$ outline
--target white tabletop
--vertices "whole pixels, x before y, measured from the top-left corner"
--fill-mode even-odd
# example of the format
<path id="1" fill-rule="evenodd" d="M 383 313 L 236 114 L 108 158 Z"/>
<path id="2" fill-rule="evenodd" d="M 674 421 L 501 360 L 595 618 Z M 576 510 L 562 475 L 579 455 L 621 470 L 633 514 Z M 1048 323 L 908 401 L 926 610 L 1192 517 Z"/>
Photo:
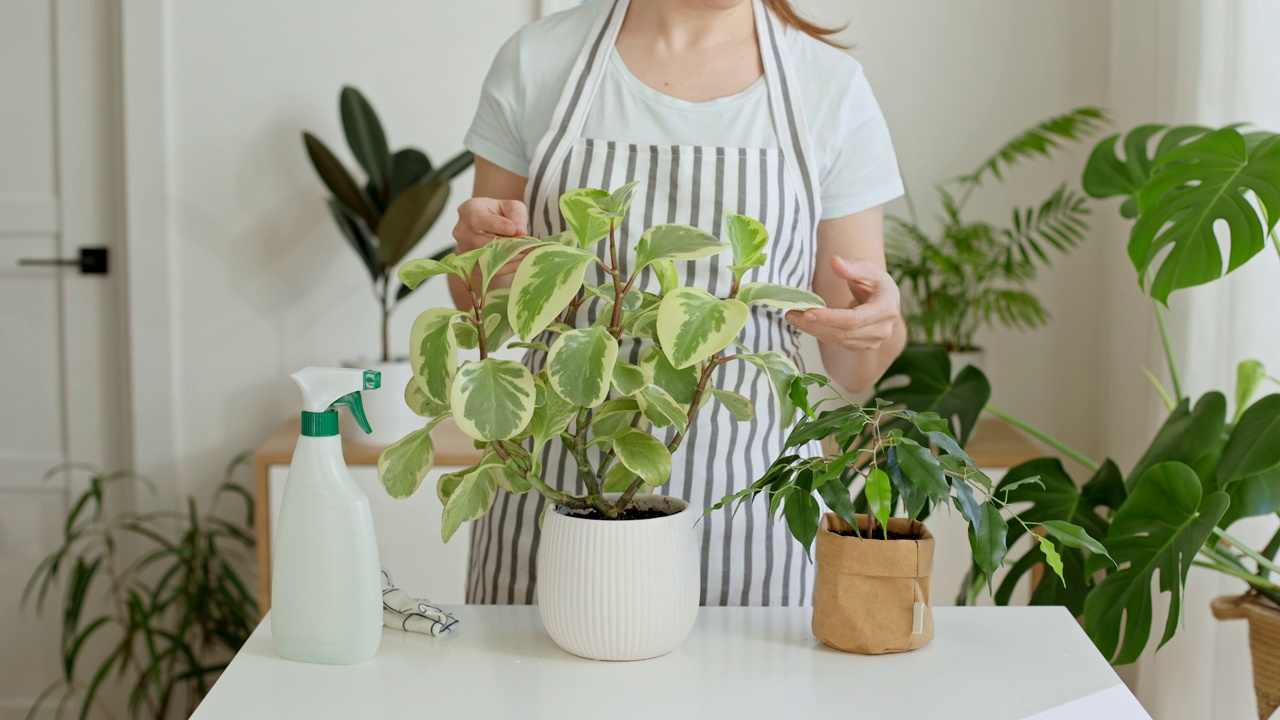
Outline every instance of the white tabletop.
<path id="1" fill-rule="evenodd" d="M 681 648 L 664 657 L 632 664 L 587 661 L 561 651 L 544 632 L 535 606 L 465 606 L 452 609 L 461 622 L 456 633 L 438 638 L 385 629 L 378 656 L 363 665 L 344 667 L 312 665 L 282 660 L 275 654 L 266 620 L 257 629 L 193 716 L 195 720 L 406 718 L 535 718 L 624 720 L 628 718 L 800 718 L 845 717 L 974 720 L 1097 718 L 1150 719 L 1064 608 L 935 608 L 936 639 L 928 646 L 906 654 L 865 657 L 832 650 L 812 639 L 807 608 L 702 608 L 694 631 Z"/>

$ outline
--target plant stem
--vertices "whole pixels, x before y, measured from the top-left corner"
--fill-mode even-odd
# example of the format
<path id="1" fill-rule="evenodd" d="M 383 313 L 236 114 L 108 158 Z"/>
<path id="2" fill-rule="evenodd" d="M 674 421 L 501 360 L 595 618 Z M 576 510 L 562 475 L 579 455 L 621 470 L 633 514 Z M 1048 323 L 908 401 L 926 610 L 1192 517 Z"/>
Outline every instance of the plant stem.
<path id="1" fill-rule="evenodd" d="M 1277 566 L 1270 558 L 1264 557 L 1264 555 L 1255 551 L 1246 544 L 1230 535 L 1224 530 L 1215 527 L 1212 532 L 1217 536 L 1228 543 L 1232 547 L 1238 550 L 1256 562 L 1259 568 L 1259 575 L 1264 570 L 1272 572 L 1280 572 L 1280 566 Z"/>
<path id="2" fill-rule="evenodd" d="M 389 284 L 389 277 L 384 277 L 381 291 L 379 295 L 380 308 L 381 312 L 381 339 L 382 361 L 387 364 L 391 361 L 389 335 L 390 337 L 389 321 L 391 310 L 388 304 L 388 295 L 387 288 Z"/>
<path id="3" fill-rule="evenodd" d="M 1153 304 L 1155 311 L 1160 332 L 1163 348 L 1171 378 L 1175 400 L 1180 403 L 1183 397 L 1168 330 L 1164 312 L 1159 303 L 1153 300 Z"/>
<path id="4" fill-rule="evenodd" d="M 1278 552 L 1280 552 L 1280 530 L 1278 530 L 1264 548 L 1261 554 L 1269 560 L 1274 560 Z M 1259 574 L 1263 579 L 1269 578 L 1269 573 L 1260 567 Z"/>
<path id="5" fill-rule="evenodd" d="M 1096 472 L 1101 468 L 1100 464 L 1088 458 L 1081 453 L 1048 435 L 1044 432 L 998 409 L 988 406 L 984 411 L 1024 431 L 1080 464 L 1091 472 Z"/>

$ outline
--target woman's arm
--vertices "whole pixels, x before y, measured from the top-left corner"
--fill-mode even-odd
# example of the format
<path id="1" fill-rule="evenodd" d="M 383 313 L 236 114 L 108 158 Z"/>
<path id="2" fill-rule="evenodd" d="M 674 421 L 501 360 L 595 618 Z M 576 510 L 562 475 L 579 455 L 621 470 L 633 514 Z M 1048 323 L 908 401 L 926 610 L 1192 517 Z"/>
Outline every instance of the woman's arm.
<path id="1" fill-rule="evenodd" d="M 821 355 L 827 374 L 849 391 L 860 392 L 874 384 L 905 346 L 907 335 L 900 313 L 898 286 L 887 273 L 884 246 L 884 212 L 882 206 L 855 214 L 819 222 L 813 291 L 823 298 L 827 307 L 786 313 L 789 322 L 820 340 Z"/>
<path id="2" fill-rule="evenodd" d="M 529 231 L 528 213 L 523 201 L 527 179 L 504 169 L 478 156 L 475 163 L 475 178 L 472 198 L 461 204 L 458 212 L 459 218 L 453 232 L 459 254 L 485 245 L 497 237 L 514 237 L 527 235 Z M 456 308 L 466 311 L 472 308 L 471 300 L 462 282 L 450 274 L 449 279 L 450 292 Z M 520 259 L 518 257 L 502 269 L 493 279 L 491 287 L 508 287 Z"/>

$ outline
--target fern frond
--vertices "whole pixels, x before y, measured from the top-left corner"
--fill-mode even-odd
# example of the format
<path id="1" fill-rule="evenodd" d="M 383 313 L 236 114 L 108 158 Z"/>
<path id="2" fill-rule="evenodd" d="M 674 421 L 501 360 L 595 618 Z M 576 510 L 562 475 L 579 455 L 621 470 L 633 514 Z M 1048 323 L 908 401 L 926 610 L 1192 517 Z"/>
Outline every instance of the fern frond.
<path id="1" fill-rule="evenodd" d="M 1034 329 L 1045 325 L 1049 318 L 1049 313 L 1035 296 L 1024 290 L 1001 288 L 988 288 L 976 298 L 979 313 L 987 325 L 993 325 L 997 320 L 1005 326 L 1013 329 L 1024 330 Z"/>
<path id="2" fill-rule="evenodd" d="M 1018 135 L 982 163 L 976 171 L 958 179 L 963 184 L 980 185 L 985 175 L 989 173 L 999 180 L 1003 179 L 1002 173 L 1018 164 L 1022 160 L 1038 157 L 1050 157 L 1054 150 L 1060 149 L 1064 144 L 1078 142 L 1093 136 L 1111 121 L 1105 110 L 1094 107 L 1082 107 L 1062 115 L 1048 119 Z"/>
<path id="3" fill-rule="evenodd" d="M 1086 198 L 1063 184 L 1037 207 L 1015 208 L 1012 214 L 1012 227 L 1002 231 L 1006 245 L 1005 253 L 1001 260 L 1006 267 L 1018 262 L 1031 265 L 1038 259 L 1039 263 L 1046 266 L 1052 264 L 1045 247 L 1050 247 L 1060 253 L 1065 253 L 1079 245 L 1085 238 L 1089 226 L 1086 218 L 1091 214 Z"/>

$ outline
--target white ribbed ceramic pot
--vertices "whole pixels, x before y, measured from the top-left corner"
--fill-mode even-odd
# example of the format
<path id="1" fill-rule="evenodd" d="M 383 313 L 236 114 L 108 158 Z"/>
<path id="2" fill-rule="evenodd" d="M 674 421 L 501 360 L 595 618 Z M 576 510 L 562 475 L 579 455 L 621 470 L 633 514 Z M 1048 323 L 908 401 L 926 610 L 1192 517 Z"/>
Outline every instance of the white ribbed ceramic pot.
<path id="1" fill-rule="evenodd" d="M 682 499 L 659 495 L 641 494 L 634 499 L 635 507 L 661 509 L 670 513 L 664 517 L 638 520 L 602 521 L 564 515 L 552 508 L 544 517 L 537 559 L 537 595 L 542 621 L 552 639 L 565 651 L 589 659 L 617 661 L 640 660 L 664 655 L 679 647 L 692 630 L 698 612 L 700 573 L 694 524 L 697 518 Z"/>

